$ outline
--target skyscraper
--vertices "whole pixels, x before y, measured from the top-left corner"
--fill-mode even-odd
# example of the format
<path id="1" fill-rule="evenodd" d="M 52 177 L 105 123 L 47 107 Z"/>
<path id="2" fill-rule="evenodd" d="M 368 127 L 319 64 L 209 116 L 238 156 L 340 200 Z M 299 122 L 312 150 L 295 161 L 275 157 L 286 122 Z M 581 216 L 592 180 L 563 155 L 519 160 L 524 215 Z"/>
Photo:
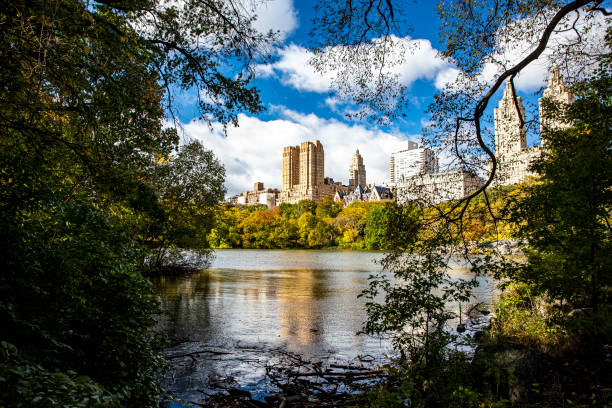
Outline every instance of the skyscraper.
<path id="1" fill-rule="evenodd" d="M 563 104 L 569 104 L 574 102 L 575 98 L 568 87 L 564 83 L 560 75 L 558 66 L 554 65 L 551 70 L 551 74 L 549 78 L 548 86 L 543 93 L 543 97 L 539 99 L 540 129 L 540 134 L 542 147 L 546 149 L 546 143 L 545 132 L 548 130 L 560 129 L 569 126 L 569 123 L 564 123 L 556 117 L 552 117 L 544 108 L 544 100 L 551 102 Z"/>
<path id="2" fill-rule="evenodd" d="M 321 142 L 317 140 L 313 142 L 305 142 L 300 144 L 300 146 L 288 146 L 283 148 L 282 173 L 282 189 L 279 198 L 279 203 L 296 203 L 303 199 L 307 199 L 315 201 L 320 201 L 326 196 L 333 196 L 338 187 L 332 180 L 324 177 L 324 150 Z"/>
<path id="3" fill-rule="evenodd" d="M 506 82 L 506 87 L 502 98 L 499 102 L 498 107 L 494 109 L 495 137 L 495 151 L 496 155 L 510 154 L 520 152 L 526 148 L 526 126 L 521 126 L 521 119 L 525 121 L 525 109 L 520 96 L 516 96 L 516 104 L 514 94 L 509 78 Z"/>
<path id="4" fill-rule="evenodd" d="M 288 146 L 283 148 L 282 169 L 282 190 L 289 190 L 300 183 L 300 159 L 299 161 L 300 154 L 300 150 L 298 146 Z"/>
<path id="5" fill-rule="evenodd" d="M 299 182 L 302 187 L 305 188 L 322 184 L 324 180 L 324 151 L 321 142 L 317 140 L 314 142 L 305 142 L 300 144 L 299 151 Z"/>
<path id="6" fill-rule="evenodd" d="M 366 172 L 362 157 L 359 153 L 358 148 L 352 158 L 352 162 L 349 168 L 349 187 L 354 188 L 358 186 L 366 187 Z"/>
<path id="7" fill-rule="evenodd" d="M 391 154 L 389 163 L 390 181 L 391 185 L 394 185 L 412 177 L 417 175 L 437 172 L 438 168 L 434 152 L 429 148 L 419 148 L 417 143 L 408 140 L 406 150 L 402 150 Z"/>

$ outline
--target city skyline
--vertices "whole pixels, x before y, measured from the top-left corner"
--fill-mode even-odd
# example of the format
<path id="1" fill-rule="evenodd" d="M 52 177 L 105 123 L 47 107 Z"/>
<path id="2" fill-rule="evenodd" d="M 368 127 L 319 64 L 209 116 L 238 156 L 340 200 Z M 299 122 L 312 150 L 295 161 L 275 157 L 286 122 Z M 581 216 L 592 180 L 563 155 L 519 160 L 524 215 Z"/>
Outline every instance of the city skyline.
<path id="1" fill-rule="evenodd" d="M 405 148 L 391 153 L 389 157 L 388 179 L 382 185 L 394 186 L 403 191 L 403 200 L 419 198 L 419 193 L 414 191 L 424 189 L 423 194 L 429 196 L 428 200 L 433 203 L 451 199 L 459 199 L 469 194 L 483 184 L 484 180 L 476 173 L 462 169 L 446 169 L 440 172 L 439 159 L 435 151 L 414 141 L 407 141 Z M 319 201 L 324 197 L 339 192 L 343 195 L 357 187 L 366 186 L 366 170 L 363 158 L 357 148 L 351 158 L 351 163 L 348 169 L 348 183 L 344 183 L 342 178 L 326 177 L 323 145 L 319 140 L 303 142 L 297 146 L 283 146 L 281 174 L 282 180 L 279 202 L 293 203 L 303 199 Z M 528 147 L 525 128 L 520 125 L 519 117 L 525 117 L 525 111 L 521 97 L 514 95 L 509 79 L 494 111 L 495 132 L 494 137 L 494 149 L 498 164 L 498 170 L 493 185 L 503 185 L 519 183 L 526 177 L 535 175 L 529 168 L 532 162 L 541 156 L 543 147 L 538 145 Z M 548 80 L 548 84 L 543 94 L 544 98 L 560 102 L 567 103 L 573 101 L 573 95 L 563 81 L 557 66 L 552 66 Z M 556 120 L 551 120 L 542 108 L 543 98 L 538 100 L 540 115 L 540 131 L 545 132 L 547 128 L 567 125 Z"/>
<path id="2" fill-rule="evenodd" d="M 422 127 L 428 120 L 425 110 L 433 100 L 433 95 L 457 73 L 456 69 L 440 58 L 438 52 L 441 48 L 436 31 L 430 28 L 440 25 L 433 6 L 423 1 L 409 7 L 416 17 L 411 35 L 399 40 L 413 47 L 414 52 L 398 70 L 413 102 L 403 117 L 386 126 L 348 118 L 344 115 L 356 107 L 341 102 L 326 75 L 319 74 L 308 64 L 309 52 L 307 48 L 312 8 L 309 2 L 296 2 L 289 0 L 277 0 L 266 3 L 258 12 L 257 27 L 263 31 L 270 28 L 280 30 L 281 36 L 275 48 L 273 62 L 269 65 L 259 67 L 255 84 L 261 91 L 262 104 L 267 110 L 257 115 L 239 115 L 237 128 L 229 127 L 224 134 L 222 127 L 214 123 L 211 128 L 205 123 L 198 122 L 196 108 L 197 96 L 193 93 L 187 93 L 176 100 L 180 120 L 185 138 L 193 138 L 201 141 L 207 149 L 211 149 L 225 166 L 227 175 L 226 184 L 228 196 L 251 188 L 253 180 L 260 180 L 270 186 L 281 186 L 279 171 L 281 158 L 273 153 L 288 145 L 298 145 L 305 141 L 318 139 L 325 145 L 327 156 L 343 158 L 327 162 L 327 176 L 348 183 L 346 172 L 355 149 L 359 149 L 367 166 L 368 181 L 380 184 L 388 181 L 388 154 L 401 149 L 409 139 L 418 143 Z M 548 66 L 540 60 L 528 66 L 516 79 L 517 90 L 525 103 L 537 103 L 537 96 L 533 93 L 546 85 Z M 540 143 L 536 134 L 527 134 L 527 146 Z M 492 116 L 493 103 L 486 112 Z M 501 99 L 501 90 L 493 99 Z"/>

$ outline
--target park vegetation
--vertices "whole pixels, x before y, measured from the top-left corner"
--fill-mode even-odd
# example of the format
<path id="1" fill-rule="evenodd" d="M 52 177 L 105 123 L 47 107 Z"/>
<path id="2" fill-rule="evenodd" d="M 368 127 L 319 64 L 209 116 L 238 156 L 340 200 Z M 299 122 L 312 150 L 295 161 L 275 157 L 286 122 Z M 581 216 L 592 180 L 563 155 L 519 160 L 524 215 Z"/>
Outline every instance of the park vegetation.
<path id="1" fill-rule="evenodd" d="M 442 55 L 458 69 L 457 78 L 436 94 L 429 110 L 431 122 L 424 131 L 424 142 L 448 154 L 457 166 L 477 171 L 490 165 L 492 169 L 484 186 L 459 202 L 436 206 L 433 214 L 411 203 L 402 209 L 395 225 L 401 226 L 402 234 L 395 234 L 394 250 L 382 262 L 394 276 L 381 273 L 372 277 L 364 294 L 368 316 L 364 331 L 369 334 L 390 336 L 400 356 L 392 379 L 375 387 L 364 406 L 463 407 L 542 406 L 612 406 L 612 381 L 609 368 L 609 346 L 612 341 L 612 282 L 611 175 L 612 129 L 609 121 L 612 91 L 610 10 L 599 0 L 558 1 L 554 0 L 520 1 L 476 0 L 438 2 Z M 339 0 L 319 3 L 321 17 L 314 30 L 321 39 L 314 66 L 332 75 L 346 101 L 359 101 L 360 110 L 351 114 L 386 122 L 401 116 L 411 102 L 396 67 L 410 55 L 410 47 L 398 40 L 406 35 L 407 4 L 390 0 L 381 2 Z M 536 59 L 561 66 L 577 100 L 568 104 L 545 100 L 544 112 L 563 126 L 545 126 L 538 132 L 538 111 L 528 107 L 525 116 L 517 112 L 521 128 L 539 137 L 546 148 L 543 158 L 533 165 L 541 177 L 505 198 L 502 208 L 491 205 L 491 187 L 498 166 L 489 138 L 493 135 L 488 106 L 505 81 L 515 91 L 515 80 Z M 503 289 L 489 328 L 474 338 L 457 332 L 448 324 L 455 315 L 446 304 L 467 301 L 479 275 L 497 277 Z M 521 245 L 525 256 L 516 260 L 497 253 L 479 257 L 460 248 L 471 240 L 470 220 L 475 200 L 481 199 L 495 226 L 508 226 Z M 455 280 L 448 274 L 451 260 L 459 256 L 473 269 L 474 279 Z M 471 345 L 473 356 L 456 345 L 461 343 Z M 330 43 L 337 47 L 327 52 Z"/>
<path id="2" fill-rule="evenodd" d="M 331 197 L 326 197 L 323 201 L 316 203 L 310 200 L 303 200 L 296 204 L 283 203 L 271 209 L 261 205 L 246 206 L 224 205 L 218 207 L 215 213 L 216 217 L 214 225 L 207 236 L 208 244 L 214 249 L 237 248 L 277 249 L 294 248 L 330 248 L 368 250 L 390 250 L 397 244 L 390 239 L 398 227 L 392 221 L 403 209 L 393 201 L 373 202 L 355 202 L 345 207 L 340 203 L 334 202 Z M 494 242 L 501 239 L 510 239 L 515 237 L 515 231 L 511 224 L 503 222 L 495 223 L 489 213 L 483 196 L 471 202 L 465 221 L 465 238 L 469 243 L 472 251 L 487 251 L 484 247 L 480 249 L 479 244 Z M 520 194 L 525 185 L 499 188 L 491 192 L 490 203 L 497 211 L 501 210 L 509 198 Z M 432 218 L 437 210 L 433 208 L 424 208 L 424 217 Z M 449 207 L 454 203 L 445 203 L 442 207 Z"/>
<path id="3" fill-rule="evenodd" d="M 258 32 L 251 27 L 252 18 L 244 7 L 226 2 L 161 2 L 150 0 L 18 0 L 0 2 L 0 260 L 0 407 L 157 407 L 160 393 L 159 379 L 165 363 L 157 353 L 159 342 L 151 331 L 159 310 L 153 287 L 145 275 L 167 271 L 169 267 L 191 268 L 204 266 L 208 257 L 207 243 L 202 235 L 213 218 L 209 215 L 224 195 L 224 168 L 198 141 L 181 139 L 173 122 L 175 94 L 189 90 L 198 96 L 201 120 L 226 125 L 236 123 L 238 112 L 260 112 L 259 92 L 251 86 L 251 65 L 262 62 L 264 49 L 275 36 Z M 184 259 L 179 248 L 190 247 L 196 256 Z"/>

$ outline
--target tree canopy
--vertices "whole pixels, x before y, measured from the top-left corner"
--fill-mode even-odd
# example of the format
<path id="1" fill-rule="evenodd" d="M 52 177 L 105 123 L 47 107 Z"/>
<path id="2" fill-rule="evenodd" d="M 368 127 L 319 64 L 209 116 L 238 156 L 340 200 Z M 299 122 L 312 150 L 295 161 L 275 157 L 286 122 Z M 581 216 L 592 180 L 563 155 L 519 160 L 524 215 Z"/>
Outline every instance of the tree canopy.
<path id="1" fill-rule="evenodd" d="M 198 240 L 197 232 L 206 235 L 212 217 L 208 212 L 223 195 L 224 168 L 198 142 L 179 147 L 180 138 L 172 122 L 175 96 L 182 91 L 197 92 L 201 119 L 235 125 L 238 112 L 258 112 L 262 109 L 258 92 L 251 84 L 253 65 L 264 60 L 273 35 L 260 33 L 251 27 L 253 16 L 245 2 L 209 1 L 160 2 L 151 0 L 101 1 L 71 0 L 20 0 L 0 3 L 0 133 L 0 245 L 4 264 L 0 276 L 0 406 L 157 406 L 161 362 L 154 350 L 157 342 L 150 331 L 157 308 L 150 283 L 140 274 L 153 265 L 163 250 L 192 244 L 205 251 L 205 239 Z"/>

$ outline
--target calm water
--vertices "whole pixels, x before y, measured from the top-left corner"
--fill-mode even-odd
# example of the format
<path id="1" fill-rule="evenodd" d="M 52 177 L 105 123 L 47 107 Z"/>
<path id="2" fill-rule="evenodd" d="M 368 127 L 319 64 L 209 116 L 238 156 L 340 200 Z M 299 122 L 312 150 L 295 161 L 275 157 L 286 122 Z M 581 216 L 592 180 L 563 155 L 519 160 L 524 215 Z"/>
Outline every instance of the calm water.
<path id="1" fill-rule="evenodd" d="M 160 318 L 158 329 L 173 339 L 177 344 L 164 351 L 177 370 L 166 381 L 169 388 L 182 399 L 196 401 L 204 391 L 212 389 L 209 383 L 233 377 L 236 385 L 250 389 L 265 388 L 265 366 L 278 350 L 296 353 L 312 361 L 346 361 L 367 355 L 382 358 L 392 352 L 389 343 L 382 339 L 357 334 L 366 318 L 363 299 L 356 298 L 366 286 L 368 276 L 383 269 L 375 262 L 384 257 L 382 253 L 370 252 L 294 250 L 216 250 L 216 257 L 209 270 L 185 277 L 159 278 L 153 282 L 160 288 L 162 306 L 166 314 Z M 490 304 L 494 293 L 493 284 L 484 278 L 476 292 L 476 300 Z M 458 277 L 468 276 L 468 270 L 457 266 L 452 275 Z M 179 356 L 205 350 L 194 358 Z"/>

